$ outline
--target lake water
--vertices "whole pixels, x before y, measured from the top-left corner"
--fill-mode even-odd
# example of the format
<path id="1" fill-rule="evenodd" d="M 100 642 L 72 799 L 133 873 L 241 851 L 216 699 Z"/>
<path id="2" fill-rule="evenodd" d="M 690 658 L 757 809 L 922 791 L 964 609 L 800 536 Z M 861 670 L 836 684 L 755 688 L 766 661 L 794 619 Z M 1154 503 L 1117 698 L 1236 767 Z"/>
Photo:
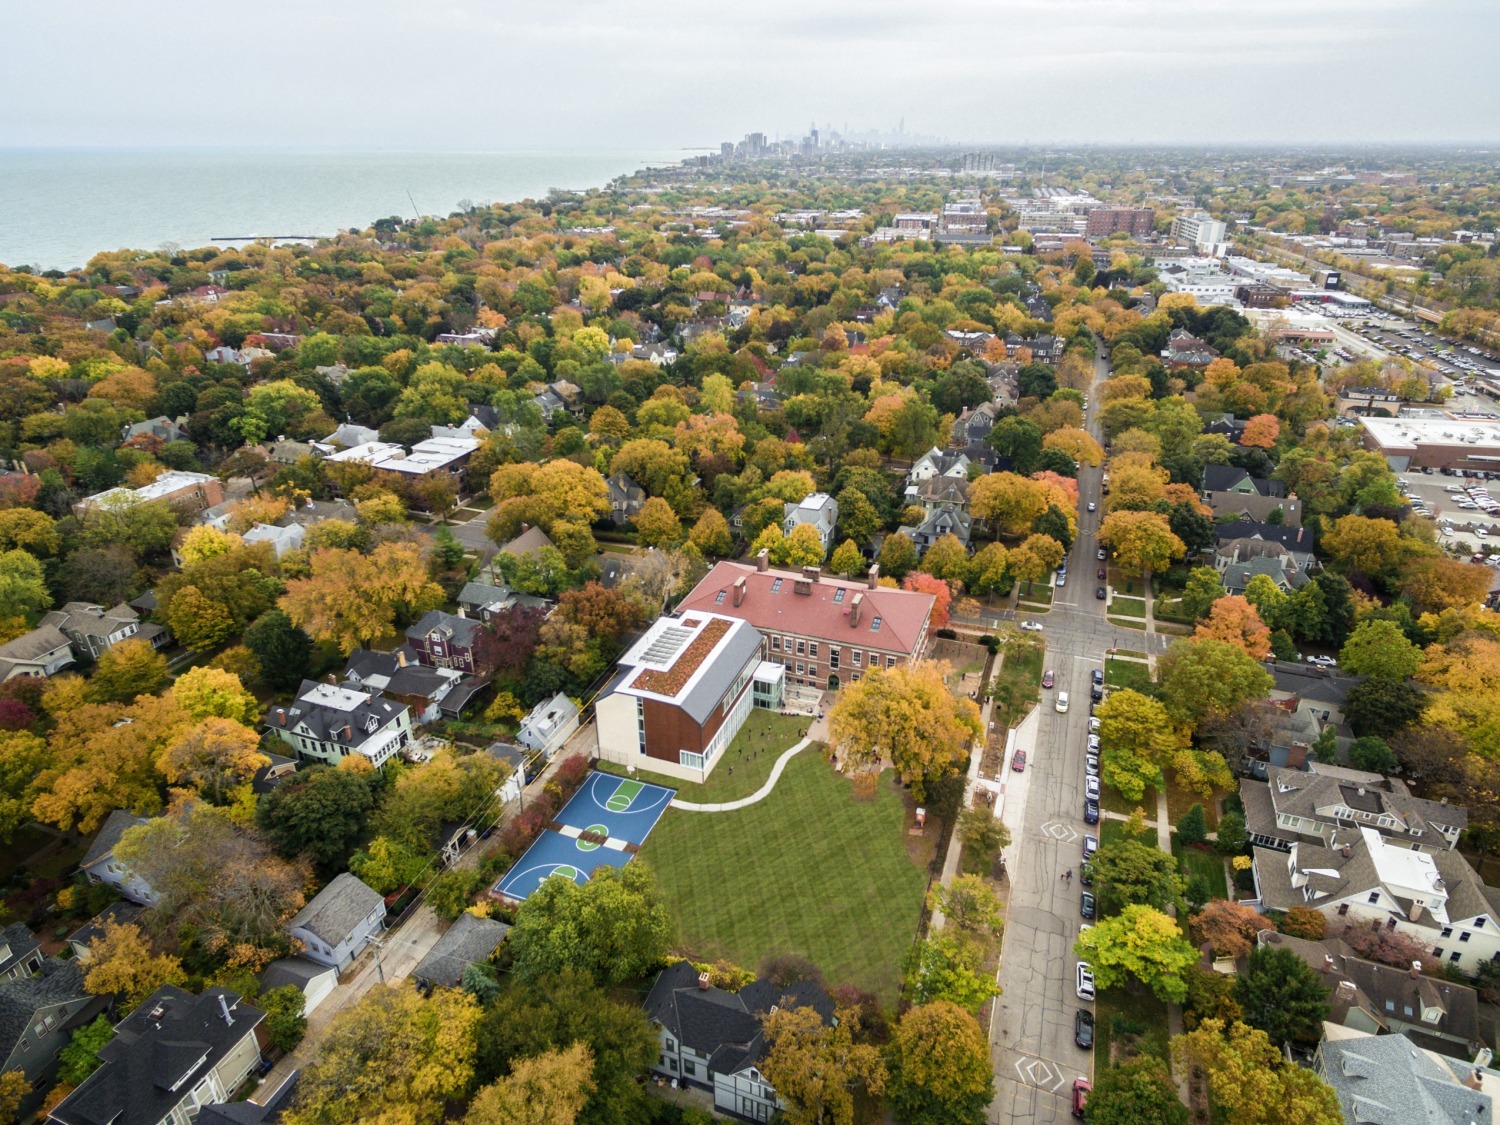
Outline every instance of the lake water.
<path id="1" fill-rule="evenodd" d="M 382 216 L 448 215 L 462 199 L 478 203 L 511 201 L 542 196 L 551 188 L 592 188 L 650 164 L 674 162 L 689 154 L 684 150 L 457 152 L 397 152 L 194 150 L 28 150 L 0 149 L 0 262 L 63 269 L 81 266 L 98 251 L 128 248 L 154 249 L 168 242 L 189 248 L 240 236 L 323 236 L 342 228 L 363 228 Z"/>

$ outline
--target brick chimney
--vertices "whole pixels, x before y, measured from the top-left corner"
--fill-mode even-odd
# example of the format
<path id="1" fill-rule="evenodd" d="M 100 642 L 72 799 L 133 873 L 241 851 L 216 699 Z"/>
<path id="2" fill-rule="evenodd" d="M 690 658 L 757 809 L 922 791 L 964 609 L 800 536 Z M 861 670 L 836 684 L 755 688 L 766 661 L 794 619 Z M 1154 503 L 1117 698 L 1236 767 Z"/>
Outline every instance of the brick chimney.
<path id="1" fill-rule="evenodd" d="M 746 578 L 742 574 L 733 584 L 733 605 L 738 608 L 743 602 L 745 598 L 747 590 Z"/>
<path id="2" fill-rule="evenodd" d="M 399 667 L 403 668 L 407 667 L 407 658 L 405 652 L 399 649 L 397 649 L 396 654 Z"/>
<path id="3" fill-rule="evenodd" d="M 855 595 L 850 604 L 849 615 L 849 624 L 851 628 L 855 628 L 859 626 L 863 605 L 864 595 L 861 593 Z"/>
<path id="4" fill-rule="evenodd" d="M 1415 979 L 1419 979 L 1421 974 L 1421 962 L 1414 960 L 1411 964 L 1409 971 L 1410 978 Z"/>
<path id="5" fill-rule="evenodd" d="M 820 579 L 821 568 L 818 566 L 804 566 L 802 569 L 802 576 L 805 581 L 812 583 L 818 583 Z"/>
<path id="6" fill-rule="evenodd" d="M 756 567 L 758 572 L 767 572 L 769 568 L 769 549 L 763 549 L 756 555 Z"/>
<path id="7" fill-rule="evenodd" d="M 878 562 L 871 565 L 868 572 L 867 579 L 868 588 L 872 590 L 878 588 L 878 581 L 880 568 Z"/>
<path id="8" fill-rule="evenodd" d="M 276 713 L 277 723 L 284 728 L 286 725 L 286 713 L 284 708 L 277 708 Z"/>
<path id="9" fill-rule="evenodd" d="M 710 991 L 711 983 L 710 973 L 706 971 L 703 971 L 698 974 L 697 981 L 699 991 Z"/>

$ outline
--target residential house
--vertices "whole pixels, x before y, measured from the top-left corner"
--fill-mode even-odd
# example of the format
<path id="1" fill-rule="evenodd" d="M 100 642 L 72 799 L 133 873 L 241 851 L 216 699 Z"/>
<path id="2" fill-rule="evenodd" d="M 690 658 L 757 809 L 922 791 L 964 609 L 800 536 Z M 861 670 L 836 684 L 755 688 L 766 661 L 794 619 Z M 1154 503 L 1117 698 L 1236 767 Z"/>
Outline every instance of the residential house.
<path id="1" fill-rule="evenodd" d="M 458 595 L 457 604 L 463 613 L 479 621 L 487 623 L 500 614 L 514 608 L 525 607 L 549 610 L 552 604 L 545 599 L 515 592 L 507 587 L 475 581 L 466 583 Z"/>
<path id="2" fill-rule="evenodd" d="M 1238 741 L 1244 760 L 1235 763 L 1237 769 L 1264 782 L 1272 769 L 1308 770 L 1312 763 L 1311 747 L 1325 731 L 1332 729 L 1340 746 L 1351 740 L 1345 725 L 1344 709 L 1349 692 L 1360 680 L 1312 666 L 1288 662 L 1273 662 L 1270 666 L 1274 684 L 1267 698 L 1254 710 L 1257 721 L 1242 728 Z"/>
<path id="3" fill-rule="evenodd" d="M 1330 1022 L 1372 1035 L 1406 1034 L 1427 1049 L 1469 1060 L 1483 1044 L 1478 1008 L 1479 1000 L 1476 989 L 1422 974 L 1419 970 L 1395 968 L 1361 958 L 1339 938 L 1309 941 L 1266 929 L 1257 934 L 1256 945 L 1263 949 L 1285 949 L 1294 953 L 1320 977 L 1331 1006 Z"/>
<path id="4" fill-rule="evenodd" d="M 780 404 L 780 398 L 777 393 L 773 382 L 767 381 L 753 383 L 748 387 L 737 392 L 737 400 L 744 403 L 754 403 L 759 410 L 775 410 Z"/>
<path id="5" fill-rule="evenodd" d="M 325 452 L 318 443 L 291 440 L 283 437 L 268 443 L 265 447 L 267 459 L 271 465 L 282 466 L 295 465 L 305 457 L 321 457 Z"/>
<path id="6" fill-rule="evenodd" d="M 552 389 L 545 389 L 533 396 L 533 401 L 540 411 L 544 420 L 550 423 L 556 414 L 566 411 L 566 404 Z"/>
<path id="7" fill-rule="evenodd" d="M 1371 827 L 1389 841 L 1414 850 L 1432 852 L 1453 850 L 1467 824 L 1467 812 L 1461 806 L 1415 797 L 1401 779 L 1309 761 L 1307 771 L 1271 767 L 1267 783 L 1244 779 L 1240 787 L 1248 834 L 1255 845 L 1287 852 L 1298 841 L 1326 847 L 1337 833 L 1362 825 Z"/>
<path id="8" fill-rule="evenodd" d="M 644 1003 L 647 1016 L 659 1037 L 661 1049 L 651 1071 L 684 1084 L 712 1091 L 715 1111 L 744 1121 L 767 1122 L 783 1104 L 759 1068 L 767 1051 L 762 1023 L 766 1015 L 777 1008 L 810 1007 L 818 1013 L 825 1025 L 833 1025 L 835 1005 L 820 983 L 805 980 L 783 989 L 761 978 L 733 993 L 713 986 L 687 961 L 666 968 L 658 977 Z"/>
<path id="9" fill-rule="evenodd" d="M 285 526 L 271 524 L 257 523 L 241 536 L 246 544 L 269 543 L 272 547 L 276 558 L 281 559 L 289 552 L 301 548 L 306 534 L 304 527 L 296 522 Z"/>
<path id="10" fill-rule="evenodd" d="M 164 444 L 173 441 L 184 441 L 191 440 L 186 428 L 187 416 L 172 419 L 163 415 L 145 421 L 124 426 L 122 430 L 123 443 L 129 443 L 132 439 L 139 438 L 153 439 Z"/>
<path id="11" fill-rule="evenodd" d="M 326 459 L 333 463 L 357 462 L 369 465 L 378 474 L 387 474 L 410 482 L 426 478 L 445 478 L 453 482 L 455 489 L 462 491 L 463 471 L 472 455 L 480 446 L 480 440 L 470 437 L 430 437 L 412 445 L 409 452 L 399 444 L 376 441 L 364 443 L 329 455 Z"/>
<path id="12" fill-rule="evenodd" d="M 42 618 L 42 623 L 57 627 L 70 641 L 75 655 L 82 659 L 95 660 L 115 644 L 132 637 L 151 643 L 157 649 L 170 642 L 170 636 L 162 626 L 141 622 L 139 613 L 128 604 L 122 603 L 110 609 L 84 602 L 67 602 L 58 610 L 51 611 Z"/>
<path id="13" fill-rule="evenodd" d="M 615 524 L 619 525 L 633 521 L 647 499 L 646 491 L 626 473 L 621 472 L 612 475 L 606 479 L 612 518 Z"/>
<path id="14" fill-rule="evenodd" d="M 39 959 L 34 972 L 0 981 L 0 1073 L 20 1071 L 29 1085 L 21 1100 L 15 1121 L 27 1121 L 40 1107 L 58 1074 L 60 1050 L 67 1046 L 74 1031 L 92 1021 L 108 1006 L 109 997 L 90 994 L 83 986 L 84 970 L 77 962 L 53 958 Z"/>
<path id="15" fill-rule="evenodd" d="M 524 794 L 525 785 L 532 779 L 534 765 L 541 756 L 537 753 L 509 743 L 494 742 L 487 747 L 485 752 L 508 768 L 510 772 L 496 794 L 502 807 L 513 800 L 520 801 Z"/>
<path id="16" fill-rule="evenodd" d="M 1215 527 L 1216 540 L 1221 543 L 1242 539 L 1253 539 L 1277 543 L 1293 551 L 1307 551 L 1313 548 L 1313 536 L 1311 530 L 1296 526 L 1262 523 L 1241 519 L 1219 522 Z"/>
<path id="17" fill-rule="evenodd" d="M 648 362 L 658 367 L 662 367 L 676 361 L 679 355 L 675 347 L 665 344 L 654 343 L 637 345 L 631 351 L 631 358 Z"/>
<path id="18" fill-rule="evenodd" d="M 878 566 L 872 569 L 865 583 L 825 577 L 816 567 L 797 572 L 771 569 L 767 552 L 761 552 L 754 565 L 728 561 L 718 562 L 678 606 L 679 612 L 700 611 L 726 615 L 746 621 L 765 637 L 764 657 L 785 667 L 788 682 L 821 690 L 860 678 L 866 668 L 892 667 L 919 659 L 927 638 L 934 601 L 933 595 L 878 586 Z"/>
<path id="19" fill-rule="evenodd" d="M 256 1031 L 265 1014 L 225 988 L 211 987 L 198 997 L 170 984 L 157 990 L 115 1028 L 115 1036 L 97 1052 L 102 1064 L 50 1112 L 47 1121 L 66 1125 L 189 1125 L 203 1105 L 227 1102 L 262 1062 Z"/>
<path id="20" fill-rule="evenodd" d="M 0 646 L 0 682 L 20 677 L 50 677 L 75 662 L 69 640 L 54 624 L 44 624 Z"/>
<path id="21" fill-rule="evenodd" d="M 993 429 L 998 417 L 998 409 L 993 402 L 980 404 L 972 409 L 965 409 L 953 425 L 951 432 L 952 444 L 959 446 L 966 446 L 972 443 L 984 441 Z"/>
<path id="22" fill-rule="evenodd" d="M 1301 588 L 1309 579 L 1309 573 L 1317 564 L 1310 545 L 1304 550 L 1290 549 L 1277 542 L 1253 538 L 1243 538 L 1220 543 L 1215 550 L 1214 563 L 1225 589 L 1232 594 L 1243 594 L 1252 578 L 1261 574 L 1268 575 L 1280 590 L 1289 593 Z"/>
<path id="23" fill-rule="evenodd" d="M 123 810 L 115 810 L 106 818 L 80 863 L 80 869 L 90 882 L 108 885 L 116 889 L 121 895 L 142 906 L 152 906 L 160 896 L 145 880 L 131 871 L 128 866 L 114 856 L 114 850 L 126 830 L 147 823 L 145 818 L 134 816 Z"/>
<path id="24" fill-rule="evenodd" d="M 1278 487 L 1275 491 L 1265 494 L 1236 491 L 1213 491 L 1205 494 L 1204 500 L 1215 519 L 1249 524 L 1257 528 L 1277 526 L 1295 531 L 1301 528 L 1303 516 L 1301 500 L 1294 495 L 1288 496 Z M 1280 482 L 1265 482 L 1276 486 Z M 1270 523 L 1274 518 L 1279 524 Z"/>
<path id="25" fill-rule="evenodd" d="M 789 536 L 797 526 L 805 524 L 813 526 L 818 532 L 825 556 L 832 546 L 838 515 L 838 506 L 836 501 L 829 493 L 813 492 L 798 503 L 785 502 L 783 532 Z"/>
<path id="26" fill-rule="evenodd" d="M 497 920 L 478 917 L 467 912 L 460 915 L 415 968 L 412 975 L 421 988 L 443 987 L 456 988 L 461 986 L 465 971 L 469 966 L 489 963 L 507 936 L 511 926 Z"/>
<path id="27" fill-rule="evenodd" d="M 93 510 L 119 510 L 136 504 L 162 500 L 181 512 L 198 513 L 225 501 L 223 484 L 218 478 L 207 474 L 178 471 L 168 471 L 151 483 L 137 488 L 116 487 L 81 499 L 74 506 L 75 515 L 82 516 Z"/>
<path id="28" fill-rule="evenodd" d="M 966 549 L 969 545 L 972 528 L 972 519 L 966 511 L 951 504 L 945 504 L 929 511 L 921 524 L 901 527 L 900 531 L 913 541 L 920 556 L 939 539 L 950 534 L 956 537 Z"/>
<path id="29" fill-rule="evenodd" d="M 406 630 L 407 643 L 420 663 L 430 668 L 451 669 L 472 673 L 476 672 L 479 656 L 477 650 L 483 630 L 483 622 L 461 615 L 453 615 L 440 610 L 431 610 Z"/>
<path id="30" fill-rule="evenodd" d="M 914 498 L 909 496 L 908 500 L 920 504 L 927 512 L 933 512 L 943 507 L 952 507 L 966 511 L 968 507 L 968 500 L 970 485 L 969 478 L 944 475 L 937 475 L 917 484 Z"/>
<path id="31" fill-rule="evenodd" d="M 334 685 L 304 679 L 293 705 L 273 708 L 264 722 L 274 735 L 293 748 L 294 755 L 301 760 L 332 765 L 352 753 L 362 754 L 378 769 L 412 740 L 411 712 L 407 706 L 354 683 Z"/>
<path id="32" fill-rule="evenodd" d="M 1206 465 L 1203 473 L 1202 496 L 1207 502 L 1214 493 L 1223 492 L 1235 493 L 1244 496 L 1263 496 L 1280 498 L 1286 496 L 1285 486 L 1281 481 L 1255 477 L 1246 470 L 1235 465 Z"/>
<path id="33" fill-rule="evenodd" d="M 580 715 L 578 706 L 563 693 L 559 692 L 537 704 L 521 722 L 516 738 L 517 743 L 523 747 L 540 753 L 549 761 L 579 727 Z"/>
<path id="34" fill-rule="evenodd" d="M 290 1108 L 299 1083 L 301 1070 L 293 1070 L 268 1097 L 256 1092 L 263 1099 L 257 1102 L 248 1100 L 209 1104 L 201 1107 L 193 1125 L 276 1125 Z"/>
<path id="35" fill-rule="evenodd" d="M 437 721 L 451 710 L 450 698 L 466 681 L 464 674 L 456 669 L 427 667 L 419 663 L 409 646 L 404 645 L 393 651 L 357 650 L 350 656 L 344 671 L 344 681 L 361 689 L 378 693 L 411 708 L 414 723 L 423 724 Z"/>
<path id="36" fill-rule="evenodd" d="M 1063 356 L 1067 342 L 1060 337 L 1050 334 L 1042 334 L 1032 338 L 1024 345 L 1030 349 L 1034 361 L 1052 364 L 1056 364 Z"/>
<path id="37" fill-rule="evenodd" d="M 1400 932 L 1431 952 L 1432 957 L 1470 974 L 1500 953 L 1500 910 L 1495 906 L 1500 890 L 1486 886 L 1457 851 L 1423 852 L 1385 838 L 1373 828 L 1361 826 L 1352 829 L 1340 827 L 1325 846 L 1295 842 L 1288 853 L 1256 846 L 1252 862 L 1260 904 L 1266 909 L 1285 911 L 1295 905 L 1309 906 L 1324 914 L 1331 924 L 1370 925 Z"/>
<path id="38" fill-rule="evenodd" d="M 283 782 L 295 776 L 298 767 L 295 759 L 261 750 L 261 754 L 266 758 L 266 763 L 257 769 L 251 780 L 252 792 L 258 797 L 263 796 L 279 787 Z"/>
<path id="39" fill-rule="evenodd" d="M 0 983 L 34 975 L 39 969 L 43 960 L 41 943 L 26 925 L 19 922 L 0 928 Z"/>
<path id="40" fill-rule="evenodd" d="M 262 995 L 278 987 L 294 986 L 302 993 L 304 1000 L 304 1015 L 310 1015 L 331 995 L 338 983 L 339 973 L 337 968 L 300 956 L 277 959 L 267 966 L 259 977 Z"/>
<path id="41" fill-rule="evenodd" d="M 334 967 L 341 972 L 357 959 L 383 927 L 386 911 L 384 898 L 353 874 L 344 871 L 338 875 L 287 922 L 287 931 L 302 945 L 301 956 L 317 963 Z"/>
<path id="42" fill-rule="evenodd" d="M 1325 1037 L 1314 1054 L 1312 1069 L 1332 1087 L 1347 1125 L 1493 1125 L 1493 1095 L 1483 1088 L 1492 1084 L 1490 1073 L 1472 1065 L 1457 1064 L 1419 1048 L 1414 1037 L 1397 1034 L 1384 1036 Z"/>
<path id="43" fill-rule="evenodd" d="M 544 548 L 554 546 L 549 536 L 538 527 L 523 527 L 520 534 L 500 547 L 499 553 L 515 555 L 517 558 L 535 554 Z"/>
<path id="44" fill-rule="evenodd" d="M 677 617 L 659 617 L 620 659 L 618 672 L 595 704 L 600 759 L 623 765 L 645 765 L 655 772 L 694 781 L 705 781 L 757 702 L 780 708 L 783 673 L 779 665 L 769 665 L 762 674 L 762 636 L 743 620 L 695 610 Z"/>
<path id="45" fill-rule="evenodd" d="M 1171 333 L 1166 348 L 1161 352 L 1161 357 L 1168 370 L 1177 370 L 1185 368 L 1204 369 L 1220 354 L 1205 341 L 1195 337 L 1184 329 L 1177 329 Z"/>
<path id="46" fill-rule="evenodd" d="M 583 405 L 583 397 L 581 388 L 566 380 L 558 380 L 548 384 L 548 388 L 561 400 L 568 411 L 573 412 L 578 411 Z"/>
<path id="47" fill-rule="evenodd" d="M 906 476 L 907 496 L 915 496 L 914 488 L 935 476 L 944 476 L 968 480 L 970 459 L 962 452 L 950 452 L 934 447 L 914 461 Z"/>
<path id="48" fill-rule="evenodd" d="M 311 443 L 314 450 L 325 456 L 330 456 L 339 452 L 378 443 L 379 437 L 378 430 L 358 425 L 351 422 L 345 422 L 337 427 L 335 431 L 319 441 Z"/>

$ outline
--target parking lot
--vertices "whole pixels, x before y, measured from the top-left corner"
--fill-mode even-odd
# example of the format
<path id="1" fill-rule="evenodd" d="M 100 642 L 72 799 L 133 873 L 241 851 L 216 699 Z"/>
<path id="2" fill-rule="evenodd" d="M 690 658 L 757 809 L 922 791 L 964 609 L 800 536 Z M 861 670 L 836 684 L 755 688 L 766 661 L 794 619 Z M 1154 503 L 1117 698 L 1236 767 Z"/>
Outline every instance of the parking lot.
<path id="1" fill-rule="evenodd" d="M 1496 556 L 1496 564 L 1500 564 L 1500 501 L 1500 481 L 1484 481 L 1453 476 L 1438 472 L 1431 474 L 1409 471 L 1399 475 L 1414 509 L 1436 521 L 1442 544 L 1455 553 L 1470 557 L 1476 554 Z M 1491 492 L 1494 498 L 1484 507 L 1484 497 L 1475 497 L 1463 489 L 1482 488 Z"/>

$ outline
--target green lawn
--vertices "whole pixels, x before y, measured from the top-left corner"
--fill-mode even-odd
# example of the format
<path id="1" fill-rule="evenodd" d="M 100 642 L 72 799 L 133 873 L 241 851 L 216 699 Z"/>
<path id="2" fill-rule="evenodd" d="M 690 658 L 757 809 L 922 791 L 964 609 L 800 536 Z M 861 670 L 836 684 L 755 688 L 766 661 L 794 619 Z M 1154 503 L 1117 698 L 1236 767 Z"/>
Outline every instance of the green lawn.
<path id="1" fill-rule="evenodd" d="M 1028 603 L 1050 608 L 1053 600 L 1053 589 L 1048 583 L 1036 582 L 1028 588 L 1024 583 L 1018 595 L 1018 601 L 1022 604 Z"/>
<path id="2" fill-rule="evenodd" d="M 1145 631 L 1147 627 L 1147 623 L 1143 618 L 1117 617 L 1112 615 L 1107 617 L 1108 622 L 1119 627 Z"/>
<path id="3" fill-rule="evenodd" d="M 1096 1067 L 1100 1068 L 1109 1063 L 1112 1045 L 1117 1039 L 1132 1038 L 1134 1054 L 1149 1054 L 1169 1062 L 1169 1040 L 1166 1005 L 1141 986 L 1135 985 L 1128 988 L 1118 987 L 1100 992 L 1096 1004 L 1096 1040 L 1095 1053 Z"/>
<path id="4" fill-rule="evenodd" d="M 903 961 L 912 945 L 928 874 L 909 859 L 905 845 L 906 813 L 890 772 L 883 777 L 874 801 L 856 802 L 849 783 L 811 749 L 791 759 L 770 798 L 730 813 L 694 813 L 670 809 L 643 847 L 640 857 L 657 871 L 682 950 L 702 959 L 726 958 L 752 970 L 769 954 L 793 954 L 808 958 L 820 967 L 831 984 L 852 983 L 876 992 L 887 1007 L 896 1002 Z"/>
<path id="5" fill-rule="evenodd" d="M 1007 727 L 1015 724 L 1025 715 L 1038 696 L 1045 657 L 1045 644 L 1033 634 L 1017 633 L 1004 645 L 998 671 L 993 676 L 988 690 L 995 700 L 994 720 L 999 726 Z"/>
<path id="6" fill-rule="evenodd" d="M 1105 667 L 1105 683 L 1112 688 L 1127 688 L 1146 693 L 1151 692 L 1152 680 L 1149 665 L 1135 661 L 1119 659 L 1113 656 L 1107 656 Z"/>
<path id="7" fill-rule="evenodd" d="M 1228 898 L 1228 886 L 1222 857 L 1212 852 L 1206 852 L 1197 848 L 1181 846 L 1174 831 L 1172 838 L 1173 853 L 1178 859 L 1184 875 L 1191 878 L 1198 875 L 1204 879 L 1212 898 Z"/>
<path id="8" fill-rule="evenodd" d="M 1157 801 L 1155 788 L 1148 787 L 1139 801 L 1130 801 L 1108 784 L 1102 784 L 1101 789 L 1101 807 L 1104 811 L 1113 812 L 1128 816 L 1138 807 L 1144 808 L 1147 820 L 1154 821 L 1156 817 Z"/>
<path id="9" fill-rule="evenodd" d="M 1183 609 L 1180 598 L 1158 598 L 1153 607 L 1153 617 L 1159 621 L 1167 621 L 1190 626 L 1196 624 L 1196 618 Z"/>
<path id="10" fill-rule="evenodd" d="M 1109 601 L 1109 612 L 1114 615 L 1146 618 L 1146 604 L 1143 598 L 1116 595 Z"/>
<path id="11" fill-rule="evenodd" d="M 686 782 L 641 768 L 637 768 L 637 775 L 675 789 L 682 800 L 698 803 L 721 803 L 747 796 L 759 789 L 767 778 L 779 754 L 802 739 L 810 720 L 801 716 L 786 716 L 756 707 L 750 714 L 704 784 Z M 623 775 L 627 772 L 625 766 L 601 761 L 596 766 L 602 771 Z M 816 757 L 820 753 L 816 747 L 810 747 L 802 753 Z"/>

